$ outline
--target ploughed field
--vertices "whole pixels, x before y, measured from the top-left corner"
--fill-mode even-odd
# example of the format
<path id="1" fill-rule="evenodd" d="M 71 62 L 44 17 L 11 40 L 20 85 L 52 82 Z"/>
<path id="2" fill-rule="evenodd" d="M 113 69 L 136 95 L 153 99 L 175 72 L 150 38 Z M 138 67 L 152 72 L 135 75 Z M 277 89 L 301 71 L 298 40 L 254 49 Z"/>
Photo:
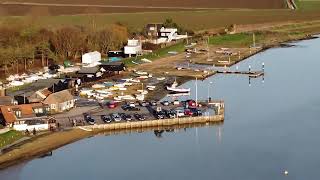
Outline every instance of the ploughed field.
<path id="1" fill-rule="evenodd" d="M 209 0 L 139 0 L 93 0 L 89 1 L 85 0 L 18 0 L 10 1 L 0 0 L 0 15 L 23 15 L 36 14 L 38 13 L 46 15 L 76 14 L 89 13 L 99 13 L 132 12 L 159 11 L 169 11 L 175 9 L 182 9 L 187 10 L 186 8 L 194 9 L 201 8 L 234 8 L 257 9 L 279 9 L 286 8 L 285 1 L 283 0 Z M 111 7 L 113 6 L 122 6 L 120 7 Z M 84 6 L 89 5 L 91 6 Z"/>

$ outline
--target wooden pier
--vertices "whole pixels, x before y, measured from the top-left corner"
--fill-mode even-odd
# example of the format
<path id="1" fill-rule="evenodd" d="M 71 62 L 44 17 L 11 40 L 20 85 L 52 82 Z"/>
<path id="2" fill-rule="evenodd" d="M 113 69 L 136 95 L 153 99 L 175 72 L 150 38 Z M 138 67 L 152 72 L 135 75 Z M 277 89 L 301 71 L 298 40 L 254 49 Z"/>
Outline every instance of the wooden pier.
<path id="1" fill-rule="evenodd" d="M 216 73 L 223 74 L 234 74 L 247 75 L 252 78 L 257 78 L 264 75 L 264 71 L 231 71 L 227 70 L 225 71 L 216 71 Z"/>

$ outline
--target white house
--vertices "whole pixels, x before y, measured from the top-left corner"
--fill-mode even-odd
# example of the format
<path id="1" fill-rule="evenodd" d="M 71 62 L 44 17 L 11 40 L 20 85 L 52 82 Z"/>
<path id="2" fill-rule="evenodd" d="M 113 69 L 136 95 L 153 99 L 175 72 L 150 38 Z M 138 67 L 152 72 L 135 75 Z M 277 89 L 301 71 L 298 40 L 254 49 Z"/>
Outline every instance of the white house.
<path id="1" fill-rule="evenodd" d="M 130 58 L 133 55 L 140 55 L 142 52 L 142 45 L 140 41 L 138 40 L 132 39 L 131 41 L 129 38 L 127 46 L 124 47 L 124 51 L 125 55 L 129 55 Z"/>
<path id="2" fill-rule="evenodd" d="M 96 51 L 92 52 L 86 53 L 82 55 L 82 63 L 85 64 L 98 64 L 99 61 L 101 61 L 101 53 L 97 52 L 99 51 Z"/>

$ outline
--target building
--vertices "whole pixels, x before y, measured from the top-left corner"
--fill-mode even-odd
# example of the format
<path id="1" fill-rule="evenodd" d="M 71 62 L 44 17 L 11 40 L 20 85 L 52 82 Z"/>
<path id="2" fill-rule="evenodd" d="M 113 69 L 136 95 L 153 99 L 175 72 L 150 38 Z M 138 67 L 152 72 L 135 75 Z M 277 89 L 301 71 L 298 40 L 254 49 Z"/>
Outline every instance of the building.
<path id="1" fill-rule="evenodd" d="M 101 61 L 101 53 L 97 52 L 99 51 L 96 51 L 92 52 L 86 53 L 82 55 L 82 63 L 88 65 L 94 65 L 99 64 L 97 63 Z"/>
<path id="2" fill-rule="evenodd" d="M 48 105 L 49 109 L 51 113 L 58 113 L 62 112 L 67 111 L 75 107 L 75 99 L 73 95 L 68 91 L 70 90 L 64 90 L 54 93 L 50 94 L 43 102 L 44 104 Z"/>
<path id="3" fill-rule="evenodd" d="M 146 27 L 146 31 L 147 35 L 149 38 L 150 39 L 145 42 L 149 42 L 155 44 L 169 43 L 176 40 L 188 38 L 188 36 L 186 35 L 179 35 L 178 33 L 178 29 L 176 28 L 167 28 L 163 26 L 164 25 L 160 23 L 156 23 L 154 24 L 148 24 Z"/>
<path id="4" fill-rule="evenodd" d="M 31 103 L 37 103 L 41 102 L 47 98 L 50 94 L 52 94 L 51 90 L 50 92 L 48 88 L 44 88 L 44 89 L 39 90 L 35 92 L 28 97 L 27 98 L 28 102 Z"/>
<path id="5" fill-rule="evenodd" d="M 151 24 L 147 24 L 146 27 L 146 33 L 148 37 L 149 35 L 149 38 L 158 38 L 160 30 L 163 26 L 163 24 L 161 23 L 149 23 Z"/>
<path id="6" fill-rule="evenodd" d="M 105 73 L 112 75 L 116 74 L 120 74 L 121 72 L 126 70 L 126 68 L 124 63 L 120 61 L 114 61 L 116 62 L 103 63 L 100 65 L 101 69 L 105 71 Z"/>
<path id="7" fill-rule="evenodd" d="M 128 40 L 128 42 L 126 46 L 124 48 L 124 54 L 130 57 L 134 55 L 134 56 L 141 55 L 142 53 L 142 45 L 140 41 L 139 40 L 131 39 L 133 40 Z"/>
<path id="8" fill-rule="evenodd" d="M 47 130 L 53 128 L 55 128 L 55 123 L 56 123 L 55 119 L 52 118 L 48 116 L 49 114 L 49 110 L 50 110 L 48 106 L 41 103 L 36 103 L 32 104 L 13 105 L 1 106 L 0 109 L 0 120 L 2 124 L 12 128 L 19 131 L 24 131 L 28 129 L 30 131 L 34 129 L 38 130 L 36 131 L 43 130 Z"/>

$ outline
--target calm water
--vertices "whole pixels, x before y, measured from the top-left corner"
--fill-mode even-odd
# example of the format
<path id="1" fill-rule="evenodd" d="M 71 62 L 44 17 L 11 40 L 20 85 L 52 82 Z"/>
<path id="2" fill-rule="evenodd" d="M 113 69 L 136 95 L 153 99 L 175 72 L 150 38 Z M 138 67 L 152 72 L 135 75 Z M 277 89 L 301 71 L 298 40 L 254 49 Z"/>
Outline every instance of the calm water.
<path id="1" fill-rule="evenodd" d="M 162 138 L 158 138 L 151 132 L 113 136 L 99 136 L 82 140 L 54 151 L 52 157 L 36 159 L 0 172 L 0 180 L 55 180 L 59 179 L 96 180 L 110 179 L 115 180 L 125 179 L 138 180 L 142 179 L 157 180 L 169 179 L 184 180 L 210 180 L 214 179 L 223 180 L 241 179 L 246 180 L 280 180 L 284 179 L 297 180 L 305 179 L 310 180 L 318 180 L 320 176 L 320 145 L 319 141 L 320 133 L 320 87 L 319 83 L 320 71 L 320 39 L 295 43 L 297 47 L 272 49 L 253 57 L 239 65 L 239 69 L 247 70 L 250 64 L 253 68 L 260 71 L 262 62 L 266 63 L 266 75 L 263 83 L 261 79 L 252 79 L 250 87 L 248 77 L 244 76 L 216 76 L 204 81 L 198 81 L 199 99 L 207 99 L 209 88 L 211 97 L 226 100 L 226 119 L 223 125 L 210 127 L 181 130 L 174 133 L 164 133 Z M 194 88 L 195 81 L 183 85 Z M 289 176 L 282 175 L 284 170 L 289 170 Z"/>

